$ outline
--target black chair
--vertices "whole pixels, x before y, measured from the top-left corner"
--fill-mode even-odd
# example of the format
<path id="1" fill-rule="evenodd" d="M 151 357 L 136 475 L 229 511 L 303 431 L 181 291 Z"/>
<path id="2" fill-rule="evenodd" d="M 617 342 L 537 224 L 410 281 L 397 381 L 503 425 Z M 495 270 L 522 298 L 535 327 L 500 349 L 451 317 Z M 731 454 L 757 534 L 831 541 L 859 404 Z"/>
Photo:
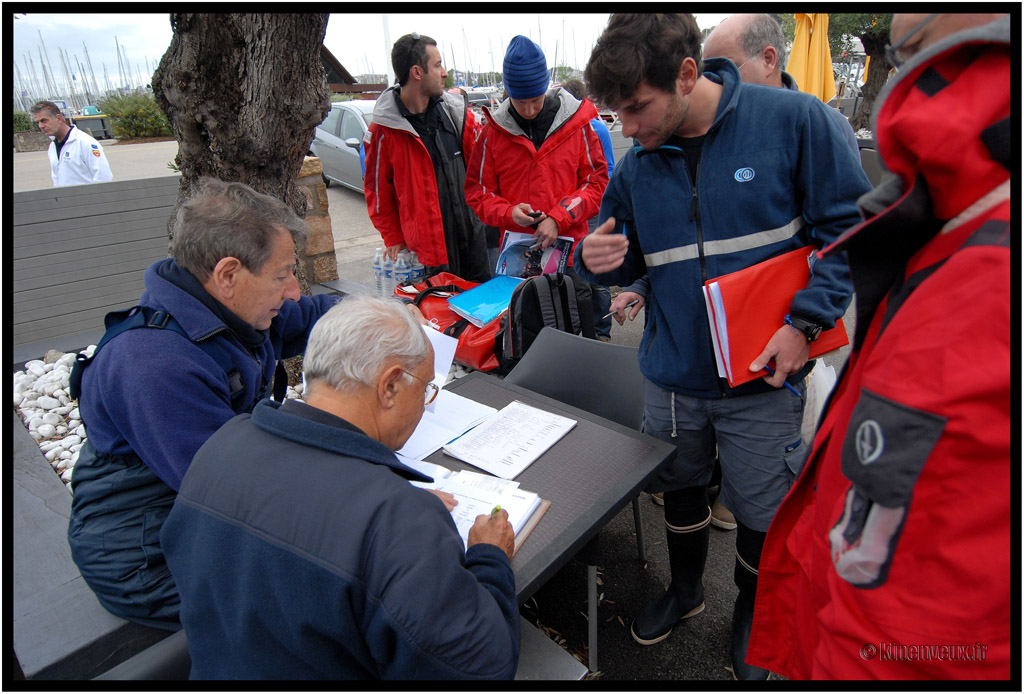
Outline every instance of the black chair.
<path id="1" fill-rule="evenodd" d="M 191 660 L 184 630 L 179 630 L 104 673 L 93 679 L 100 680 L 188 680 L 191 667 Z"/>
<path id="2" fill-rule="evenodd" d="M 639 431 L 642 424 L 644 405 L 644 380 L 639 369 L 637 348 L 597 341 L 545 326 L 519 362 L 504 380 Z M 588 560 L 589 646 L 591 671 L 597 671 L 597 615 L 596 566 Z M 643 563 L 646 559 L 642 518 L 638 498 L 633 498 L 633 507 L 639 558 Z"/>

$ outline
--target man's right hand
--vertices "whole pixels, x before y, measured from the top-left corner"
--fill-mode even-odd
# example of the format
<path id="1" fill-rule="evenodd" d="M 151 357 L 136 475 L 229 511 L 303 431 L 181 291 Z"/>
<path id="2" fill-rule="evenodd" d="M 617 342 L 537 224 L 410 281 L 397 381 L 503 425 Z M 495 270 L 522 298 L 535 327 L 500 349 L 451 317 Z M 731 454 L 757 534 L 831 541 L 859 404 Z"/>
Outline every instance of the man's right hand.
<path id="1" fill-rule="evenodd" d="M 400 243 L 395 245 L 387 247 L 386 250 L 386 254 L 393 262 L 397 261 L 398 255 L 402 250 L 407 250 L 408 248 L 405 243 Z"/>
<path id="2" fill-rule="evenodd" d="M 493 517 L 489 515 L 481 515 L 476 517 L 475 522 L 468 534 L 467 548 L 477 544 L 492 544 L 502 549 L 511 562 L 514 546 L 514 534 L 512 526 L 508 521 L 508 512 L 501 508 Z"/>
<path id="3" fill-rule="evenodd" d="M 586 268 L 596 274 L 602 274 L 613 270 L 621 266 L 629 248 L 629 240 L 624 234 L 614 233 L 615 219 L 612 216 L 581 241 L 582 249 L 581 255 Z"/>
<path id="4" fill-rule="evenodd" d="M 624 324 L 624 319 L 634 320 L 644 306 L 645 302 L 644 296 L 638 293 L 629 291 L 622 291 L 610 304 L 609 311 L 614 313 L 614 317 L 620 326 Z M 627 305 L 634 300 L 638 302 L 627 310 L 624 310 Z"/>

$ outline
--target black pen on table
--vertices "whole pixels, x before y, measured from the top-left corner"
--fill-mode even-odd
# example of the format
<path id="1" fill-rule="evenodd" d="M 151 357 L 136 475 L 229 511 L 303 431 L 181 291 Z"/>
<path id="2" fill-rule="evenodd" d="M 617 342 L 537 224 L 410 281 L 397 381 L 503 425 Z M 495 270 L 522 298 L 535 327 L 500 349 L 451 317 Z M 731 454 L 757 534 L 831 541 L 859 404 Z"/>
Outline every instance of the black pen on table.
<path id="1" fill-rule="evenodd" d="M 784 380 L 782 385 L 786 388 L 792 393 L 798 397 L 801 397 L 801 394 L 790 384 Z M 764 368 L 771 375 L 775 375 L 775 370 L 770 367 L 766 365 Z"/>
<path id="2" fill-rule="evenodd" d="M 639 303 L 639 299 L 635 299 L 627 304 L 620 310 L 626 311 L 625 310 L 630 308 Z M 611 311 L 603 316 L 601 320 L 606 319 L 615 314 L 618 311 Z"/>

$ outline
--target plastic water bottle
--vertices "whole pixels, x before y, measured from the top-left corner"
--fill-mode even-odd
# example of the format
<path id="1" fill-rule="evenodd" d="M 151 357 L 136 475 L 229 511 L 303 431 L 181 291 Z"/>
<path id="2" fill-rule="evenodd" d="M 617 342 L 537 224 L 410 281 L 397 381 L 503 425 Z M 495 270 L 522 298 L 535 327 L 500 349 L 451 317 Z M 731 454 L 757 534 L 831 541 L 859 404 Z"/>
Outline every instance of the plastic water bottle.
<path id="1" fill-rule="evenodd" d="M 394 265 L 389 255 L 385 254 L 383 260 L 382 268 L 383 270 L 383 296 L 391 296 L 393 295 L 396 284 L 394 276 Z"/>
<path id="2" fill-rule="evenodd" d="M 377 296 L 384 296 L 383 281 L 383 259 L 384 253 L 382 247 L 376 247 L 371 263 L 372 270 L 374 277 L 374 282 L 375 292 Z"/>
<path id="3" fill-rule="evenodd" d="M 407 258 L 408 254 L 403 251 L 398 256 L 393 272 L 396 285 L 401 285 L 403 282 L 408 283 L 411 277 L 412 270 Z"/>
<path id="4" fill-rule="evenodd" d="M 413 282 L 416 283 L 422 282 L 425 278 L 425 266 L 420 262 L 416 253 L 410 250 L 410 263 L 412 270 L 412 274 Z"/>

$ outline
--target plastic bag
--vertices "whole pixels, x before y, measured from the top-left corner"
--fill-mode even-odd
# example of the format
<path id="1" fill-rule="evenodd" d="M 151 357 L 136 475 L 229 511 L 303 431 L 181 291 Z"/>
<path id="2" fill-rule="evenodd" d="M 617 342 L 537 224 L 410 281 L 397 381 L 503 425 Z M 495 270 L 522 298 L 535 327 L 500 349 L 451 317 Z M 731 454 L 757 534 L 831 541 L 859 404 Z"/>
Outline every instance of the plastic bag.
<path id="1" fill-rule="evenodd" d="M 801 432 L 804 445 L 809 447 L 813 439 L 825 404 L 835 385 L 837 377 L 834 367 L 828 365 L 822 360 L 818 360 L 815 366 L 806 378 L 805 403 Z"/>

